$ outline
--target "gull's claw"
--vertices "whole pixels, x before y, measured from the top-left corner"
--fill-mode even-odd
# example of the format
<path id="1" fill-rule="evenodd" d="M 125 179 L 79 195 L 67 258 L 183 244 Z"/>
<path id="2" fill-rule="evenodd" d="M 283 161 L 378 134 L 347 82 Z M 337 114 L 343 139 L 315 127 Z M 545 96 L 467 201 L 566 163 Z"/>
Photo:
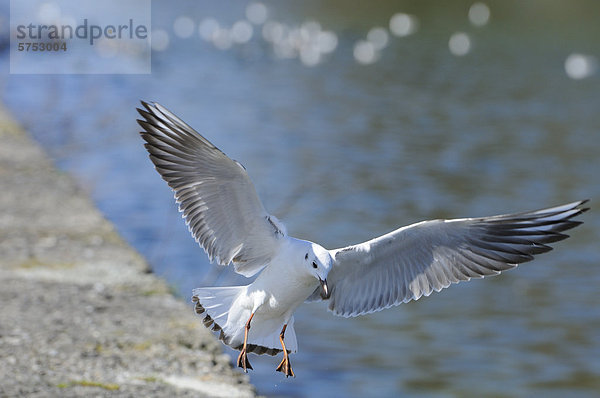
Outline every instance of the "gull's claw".
<path id="1" fill-rule="evenodd" d="M 284 373 L 287 377 L 291 377 L 289 376 L 295 377 L 295 375 L 291 367 L 291 366 L 287 352 L 286 352 L 283 359 L 279 365 L 276 369 L 276 371 Z"/>
<path id="2" fill-rule="evenodd" d="M 251 321 L 254 315 L 253 312 L 246 323 L 245 327 L 244 340 L 243 345 L 237 360 L 237 366 L 243 369 L 247 374 L 247 369 L 253 369 L 247 357 L 247 347 L 248 333 L 251 327 Z"/>
<path id="3" fill-rule="evenodd" d="M 282 372 L 288 377 L 290 376 L 295 377 L 295 376 L 290 364 L 288 352 L 286 348 L 284 340 L 286 328 L 287 328 L 287 324 L 284 324 L 280 334 L 280 340 L 283 350 L 283 355 L 284 355 L 283 359 L 279 365 L 276 369 L 276 371 Z"/>
<path id="4" fill-rule="evenodd" d="M 253 369 L 247 357 L 247 354 L 245 346 L 241 351 L 238 357 L 237 362 L 237 366 L 241 368 L 247 373 L 247 369 Z"/>

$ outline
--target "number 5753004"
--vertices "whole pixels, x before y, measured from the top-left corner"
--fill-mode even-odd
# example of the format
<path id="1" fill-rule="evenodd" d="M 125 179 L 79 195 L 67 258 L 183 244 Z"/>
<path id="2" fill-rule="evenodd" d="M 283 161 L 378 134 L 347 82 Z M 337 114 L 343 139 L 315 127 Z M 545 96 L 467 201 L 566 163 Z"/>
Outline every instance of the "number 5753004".
<path id="1" fill-rule="evenodd" d="M 35 52 L 54 51 L 67 51 L 67 46 L 65 42 L 55 42 L 51 43 L 49 42 L 45 43 L 29 42 L 18 42 L 18 51 L 25 51 L 27 52 L 31 51 Z"/>

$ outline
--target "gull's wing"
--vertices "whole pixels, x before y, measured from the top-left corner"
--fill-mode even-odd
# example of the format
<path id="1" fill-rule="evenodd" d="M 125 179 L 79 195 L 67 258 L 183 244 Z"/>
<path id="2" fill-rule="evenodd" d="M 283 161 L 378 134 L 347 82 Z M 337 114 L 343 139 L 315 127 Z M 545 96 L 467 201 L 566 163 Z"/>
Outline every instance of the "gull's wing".
<path id="1" fill-rule="evenodd" d="M 533 259 L 534 255 L 552 250 L 547 244 L 567 238 L 562 232 L 582 223 L 571 219 L 589 209 L 580 207 L 587 201 L 578 201 L 568 204 L 524 213 L 475 218 L 425 221 L 404 227 L 372 240 L 356 245 L 331 251 L 334 262 L 327 278 L 331 294 L 329 308 L 334 314 L 347 317 L 373 312 L 425 296 L 459 282 L 496 274 Z"/>
<path id="2" fill-rule="evenodd" d="M 149 104 L 142 101 L 144 109 L 137 110 L 144 119 L 137 121 L 144 130 L 141 135 L 146 142 L 145 146 L 156 169 L 174 191 L 177 202 L 190 231 L 196 240 L 204 249 L 210 258 L 223 266 L 233 262 L 236 272 L 248 277 L 257 273 L 272 259 L 286 233 L 285 228 L 277 219 L 266 212 L 246 171 L 242 165 L 231 159 L 179 118 L 157 103 Z"/>

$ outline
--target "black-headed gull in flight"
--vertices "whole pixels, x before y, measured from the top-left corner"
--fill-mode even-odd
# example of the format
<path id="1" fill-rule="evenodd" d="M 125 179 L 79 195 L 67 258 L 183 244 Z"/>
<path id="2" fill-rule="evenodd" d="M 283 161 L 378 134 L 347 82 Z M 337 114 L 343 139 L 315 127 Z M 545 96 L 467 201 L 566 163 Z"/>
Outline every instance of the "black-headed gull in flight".
<path id="1" fill-rule="evenodd" d="M 571 219 L 588 209 L 581 206 L 587 201 L 578 201 L 554 207 L 521 213 L 486 217 L 425 221 L 406 226 L 366 242 L 334 250 L 327 250 L 318 244 L 289 236 L 284 225 L 264 208 L 244 167 L 230 158 L 179 118 L 159 104 L 142 102 L 144 109 L 137 109 L 144 120 L 137 120 L 144 130 L 141 134 L 156 170 L 174 191 L 176 200 L 191 233 L 212 260 L 222 265 L 233 264 L 235 271 L 247 277 L 260 273 L 251 284 L 244 286 L 196 288 L 193 292 L 196 312 L 204 315 L 204 324 L 218 333 L 224 343 L 240 351 L 237 364 L 246 371 L 252 369 L 246 353 L 275 355 L 283 351 L 283 359 L 276 370 L 294 377 L 288 354 L 297 350 L 293 313 L 304 301 L 329 300 L 328 308 L 337 316 L 352 317 L 377 311 L 426 296 L 459 282 L 496 274 L 533 259 L 535 255 L 552 250 L 548 244 L 568 238 L 563 232 L 582 223 Z"/>

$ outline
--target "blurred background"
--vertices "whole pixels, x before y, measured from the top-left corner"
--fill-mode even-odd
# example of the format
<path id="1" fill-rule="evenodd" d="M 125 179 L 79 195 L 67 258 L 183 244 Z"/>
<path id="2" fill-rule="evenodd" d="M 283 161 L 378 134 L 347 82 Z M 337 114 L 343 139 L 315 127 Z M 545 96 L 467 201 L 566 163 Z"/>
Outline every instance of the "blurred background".
<path id="1" fill-rule="evenodd" d="M 249 281 L 211 265 L 189 234 L 176 209 L 170 190 L 155 172 L 138 136 L 136 108 L 140 99 L 159 102 L 187 121 L 226 153 L 246 166 L 268 211 L 284 221 L 291 235 L 315 241 L 330 249 L 360 242 L 407 224 L 429 218 L 479 216 L 533 209 L 591 197 L 592 210 L 580 218 L 586 221 L 552 252 L 501 276 L 456 286 L 428 298 L 368 316 L 350 319 L 334 318 L 322 304 L 305 305 L 296 312 L 296 327 L 300 350 L 291 360 L 297 377 L 286 380 L 273 371 L 280 359 L 253 356 L 250 377 L 260 393 L 269 396 L 405 396 L 594 397 L 600 390 L 600 254 L 596 246 L 599 238 L 600 168 L 600 23 L 600 3 L 594 0 L 466 1 L 423 0 L 419 1 L 265 1 L 261 2 L 152 1 L 152 73 L 148 75 L 8 75 L 8 4 L 1 5 L 2 46 L 0 87 L 4 103 L 64 171 L 74 175 L 124 237 L 149 260 L 155 273 L 167 279 L 177 294 L 187 301 L 194 286 L 244 284 Z"/>

